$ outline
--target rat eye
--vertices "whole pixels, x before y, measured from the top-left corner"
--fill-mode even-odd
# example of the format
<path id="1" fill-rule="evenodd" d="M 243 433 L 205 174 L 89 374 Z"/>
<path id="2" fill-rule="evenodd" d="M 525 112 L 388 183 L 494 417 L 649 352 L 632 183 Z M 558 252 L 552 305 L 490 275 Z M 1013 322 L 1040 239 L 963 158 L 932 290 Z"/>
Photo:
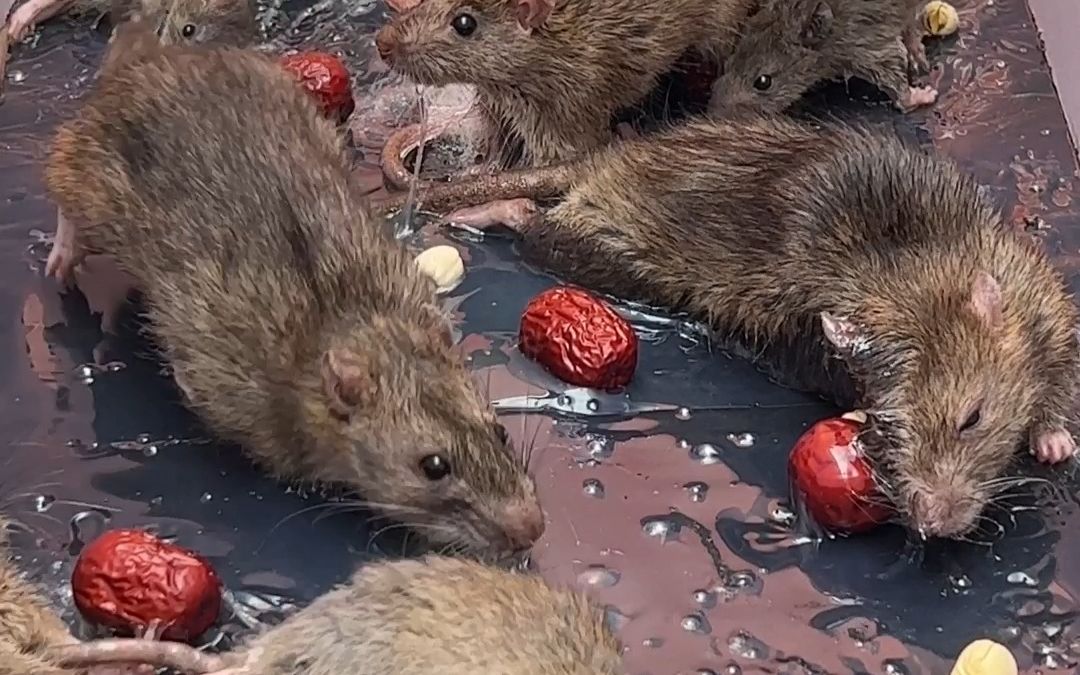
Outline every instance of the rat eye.
<path id="1" fill-rule="evenodd" d="M 963 432 L 971 429 L 978 425 L 981 420 L 981 410 L 977 406 L 974 410 L 958 428 L 958 432 Z"/>
<path id="2" fill-rule="evenodd" d="M 474 33 L 477 27 L 477 22 L 471 14 L 463 13 L 456 16 L 453 20 L 451 24 L 454 30 L 462 37 L 467 37 Z"/>
<path id="3" fill-rule="evenodd" d="M 194 36 L 196 31 L 196 26 L 193 24 L 186 24 L 181 28 L 181 33 L 184 38 L 190 38 Z"/>
<path id="4" fill-rule="evenodd" d="M 772 86 L 772 79 L 770 75 L 764 74 L 758 76 L 753 83 L 754 88 L 760 91 L 766 91 Z"/>
<path id="5" fill-rule="evenodd" d="M 442 455 L 434 454 L 423 457 L 418 464 L 427 479 L 433 481 L 438 481 L 448 476 L 451 472 L 450 462 Z"/>

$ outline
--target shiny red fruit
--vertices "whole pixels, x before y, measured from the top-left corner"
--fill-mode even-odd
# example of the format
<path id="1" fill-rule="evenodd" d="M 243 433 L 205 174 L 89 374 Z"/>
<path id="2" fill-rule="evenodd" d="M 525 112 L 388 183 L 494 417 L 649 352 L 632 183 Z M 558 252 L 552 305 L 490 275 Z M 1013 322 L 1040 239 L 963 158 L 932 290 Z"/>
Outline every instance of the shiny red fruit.
<path id="1" fill-rule="evenodd" d="M 197 555 L 140 530 L 119 529 L 105 532 L 86 547 L 75 564 L 71 582 L 76 607 L 89 620 L 128 634 L 139 633 L 157 622 L 158 633 L 162 639 L 183 641 L 196 637 L 206 631 L 217 619 L 221 604 L 221 584 L 214 570 Z"/>
<path id="2" fill-rule="evenodd" d="M 797 498 L 802 500 L 808 513 L 819 525 L 831 531 L 864 532 L 886 520 L 891 512 L 877 492 L 870 465 L 863 455 L 858 436 L 860 425 L 856 422 L 841 418 L 821 420 L 805 432 L 797 441 L 789 457 L 789 471 Z"/>
<path id="3" fill-rule="evenodd" d="M 538 294 L 530 301 L 522 316 L 519 334 L 519 346 L 522 353 L 536 360 L 554 375 L 572 385 L 608 390 L 618 389 L 630 383 L 637 363 L 638 340 L 629 323 L 598 298 L 583 290 L 567 287 L 557 287 Z"/>
<path id="4" fill-rule="evenodd" d="M 348 71 L 340 59 L 327 53 L 311 51 L 284 56 L 280 62 L 317 101 L 320 109 L 327 118 L 343 123 L 353 112 L 355 105 Z"/>

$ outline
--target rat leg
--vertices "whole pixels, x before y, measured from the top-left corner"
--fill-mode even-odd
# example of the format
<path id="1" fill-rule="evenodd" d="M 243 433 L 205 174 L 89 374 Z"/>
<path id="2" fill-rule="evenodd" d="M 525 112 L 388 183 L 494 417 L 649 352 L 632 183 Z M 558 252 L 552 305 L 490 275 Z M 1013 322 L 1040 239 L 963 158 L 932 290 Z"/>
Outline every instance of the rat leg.
<path id="1" fill-rule="evenodd" d="M 8 19 L 7 26 L 11 40 L 16 42 L 21 41 L 27 34 L 33 30 L 36 24 L 60 14 L 72 4 L 72 0 L 29 0 L 13 11 Z"/>
<path id="2" fill-rule="evenodd" d="M 904 31 L 902 37 L 903 42 L 908 53 L 909 71 L 914 75 L 920 75 L 930 71 L 930 67 L 927 57 L 921 29 L 914 23 L 909 23 L 908 27 Z"/>
<path id="3" fill-rule="evenodd" d="M 938 92 L 931 87 L 916 87 L 911 85 L 908 73 L 908 55 L 907 50 L 902 41 L 898 40 L 893 43 L 888 51 L 869 60 L 864 64 L 857 64 L 851 69 L 854 74 L 874 84 L 886 92 L 902 112 L 910 112 L 919 107 L 932 104 L 936 101 Z"/>
<path id="4" fill-rule="evenodd" d="M 1075 456 L 1077 449 L 1077 445 L 1071 433 L 1066 428 L 1054 428 L 1043 425 L 1036 425 L 1032 430 L 1029 442 L 1031 452 L 1040 463 L 1057 464 Z"/>
<path id="5" fill-rule="evenodd" d="M 77 240 L 77 232 L 75 224 L 66 217 L 61 209 L 57 211 L 57 230 L 54 238 L 53 245 L 47 260 L 45 270 L 46 276 L 53 276 L 60 282 L 66 284 L 70 281 L 74 268 L 85 256 L 85 252 L 79 246 Z"/>
<path id="6" fill-rule="evenodd" d="M 539 211 L 535 203 L 531 199 L 525 198 L 498 200 L 475 206 L 459 209 L 447 215 L 445 221 L 453 225 L 462 225 L 479 229 L 487 229 L 498 225 L 502 225 L 514 231 L 519 231 L 536 221 L 539 215 Z"/>

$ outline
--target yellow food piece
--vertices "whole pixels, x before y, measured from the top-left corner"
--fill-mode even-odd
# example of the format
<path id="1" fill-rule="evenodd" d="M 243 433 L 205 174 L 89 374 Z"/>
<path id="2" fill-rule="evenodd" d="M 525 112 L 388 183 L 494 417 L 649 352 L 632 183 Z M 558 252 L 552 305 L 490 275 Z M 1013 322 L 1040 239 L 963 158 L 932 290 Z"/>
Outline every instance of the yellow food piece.
<path id="1" fill-rule="evenodd" d="M 989 639 L 980 639 L 969 644 L 960 654 L 952 670 L 950 675 L 1018 675 L 1018 667 L 1014 657 L 1006 647 Z"/>
<path id="2" fill-rule="evenodd" d="M 421 271 L 435 282 L 439 293 L 448 292 L 457 286 L 464 277 L 465 271 L 463 259 L 455 247 L 447 245 L 439 245 L 424 250 L 416 257 L 415 261 Z"/>
<path id="3" fill-rule="evenodd" d="M 957 31 L 959 20 L 957 10 L 950 4 L 941 0 L 932 0 L 925 5 L 923 12 L 923 26 L 930 35 L 941 37 L 951 35 Z"/>

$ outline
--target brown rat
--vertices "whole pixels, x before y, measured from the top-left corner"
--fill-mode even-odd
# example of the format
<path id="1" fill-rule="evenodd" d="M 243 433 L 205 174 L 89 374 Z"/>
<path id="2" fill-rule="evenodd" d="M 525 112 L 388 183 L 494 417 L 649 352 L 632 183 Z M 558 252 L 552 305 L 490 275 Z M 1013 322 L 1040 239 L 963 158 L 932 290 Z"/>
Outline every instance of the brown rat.
<path id="1" fill-rule="evenodd" d="M 883 487 L 913 528 L 934 536 L 963 538 L 978 524 L 983 508 L 1010 484 L 1002 478 L 1025 440 L 1042 462 L 1061 462 L 1076 453 L 1071 426 L 1080 364 L 1077 335 L 1078 314 L 1061 277 L 1038 246 L 1004 225 L 999 214 L 981 200 L 975 182 L 948 162 L 907 147 L 894 137 L 848 128 L 817 129 L 782 119 L 752 118 L 719 122 L 695 122 L 650 139 L 627 141 L 571 167 L 516 173 L 469 195 L 475 201 L 539 192 L 546 195 L 568 178 L 572 186 L 553 209 L 540 216 L 528 199 L 451 213 L 450 220 L 478 225 L 505 219 L 517 226 L 525 256 L 588 287 L 684 311 L 712 326 L 723 341 L 757 361 L 784 383 L 870 410 L 871 428 L 863 435 Z M 446 202 L 464 183 L 437 190 L 436 201 Z"/>
<path id="2" fill-rule="evenodd" d="M 228 44 L 243 46 L 253 42 L 258 35 L 252 0 L 27 0 L 11 14 L 7 22 L 7 29 L 13 42 L 21 40 L 33 29 L 35 24 L 62 13 L 83 14 L 93 12 L 100 14 L 108 13 L 114 26 L 133 18 L 141 18 L 155 25 L 160 39 L 167 44 Z"/>
<path id="3" fill-rule="evenodd" d="M 489 115 L 494 137 L 495 163 L 510 166 L 520 149 L 524 165 L 541 165 L 558 162 L 603 146 L 611 139 L 611 116 L 619 109 L 639 102 L 688 49 L 696 48 L 718 59 L 733 47 L 743 20 L 756 0 L 426 0 L 394 18 L 377 33 L 376 44 L 380 56 L 396 71 L 421 84 L 441 86 L 453 83 L 475 85 L 480 108 Z"/>
<path id="4" fill-rule="evenodd" d="M 898 108 L 906 112 L 935 101 L 938 93 L 931 87 L 912 87 L 911 75 L 928 69 L 920 26 L 916 19 L 916 8 L 924 0 L 765 0 L 764 6 L 748 21 L 745 34 L 724 64 L 724 73 L 715 81 L 709 107 L 710 114 L 723 117 L 741 109 L 780 113 L 816 84 L 825 80 L 855 76 L 874 84 L 886 92 Z"/>
<path id="5" fill-rule="evenodd" d="M 544 531 L 542 514 L 520 456 L 510 450 L 507 435 L 453 348 L 447 320 L 436 300 L 433 287 L 389 229 L 371 220 L 359 195 L 352 189 L 337 126 L 319 116 L 311 98 L 273 59 L 254 52 L 229 48 L 161 47 L 144 59 L 121 65 L 100 79 L 77 117 L 59 128 L 45 170 L 46 186 L 59 205 L 58 231 L 46 271 L 64 279 L 87 252 L 108 253 L 140 283 L 153 328 L 187 401 L 222 438 L 236 442 L 276 475 L 349 485 L 388 515 L 413 526 L 435 543 L 500 554 L 528 547 Z"/>
<path id="6" fill-rule="evenodd" d="M 326 594 L 279 625 L 258 636 L 235 653 L 205 659 L 206 668 L 189 672 L 214 672 L 220 675 L 425 675 L 432 672 L 450 675 L 615 675 L 622 671 L 618 643 L 606 626 L 604 612 L 581 593 L 552 588 L 536 576 L 503 571 L 470 561 L 429 555 L 421 559 L 386 562 L 363 566 L 348 583 Z M 159 665 L 176 662 L 157 655 L 160 643 L 112 639 L 62 651 L 65 661 L 71 664 L 101 663 L 117 660 L 138 660 Z"/>

